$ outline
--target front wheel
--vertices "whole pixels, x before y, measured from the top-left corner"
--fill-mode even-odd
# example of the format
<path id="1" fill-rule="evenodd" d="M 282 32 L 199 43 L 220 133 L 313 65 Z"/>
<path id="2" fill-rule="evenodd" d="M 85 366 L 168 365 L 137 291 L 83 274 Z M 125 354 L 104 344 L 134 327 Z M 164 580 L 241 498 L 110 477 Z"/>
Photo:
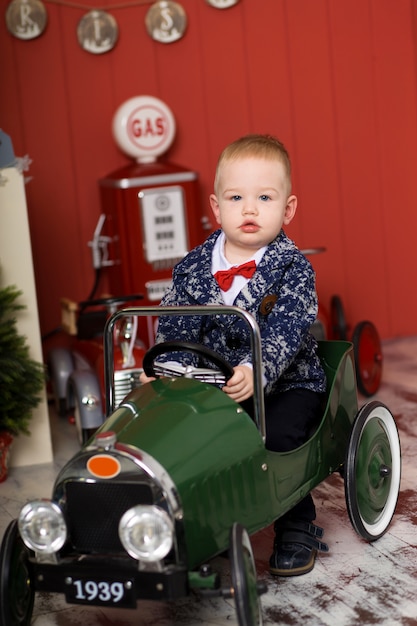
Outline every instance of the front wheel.
<path id="1" fill-rule="evenodd" d="M 2 542 L 0 554 L 0 625 L 5 626 L 30 626 L 34 602 L 34 590 L 32 584 L 28 557 L 30 552 L 23 543 L 17 528 L 17 520 L 13 520 L 6 530 Z"/>
<path id="2" fill-rule="evenodd" d="M 399 493 L 401 473 L 401 451 L 397 427 L 393 416 L 385 405 L 377 401 L 372 401 L 361 408 L 354 422 L 347 450 L 344 475 L 345 479 L 345 494 L 348 513 L 353 527 L 360 536 L 369 541 L 374 541 L 385 533 L 393 517 Z"/>
<path id="3" fill-rule="evenodd" d="M 83 446 L 93 435 L 96 432 L 97 428 L 87 428 L 83 427 L 82 410 L 78 396 L 75 396 L 74 419 L 77 435 L 78 440 L 80 445 Z"/>
<path id="4" fill-rule="evenodd" d="M 232 583 L 238 621 L 239 626 L 255 626 L 262 625 L 262 617 L 261 604 L 259 598 L 259 594 L 267 590 L 257 583 L 255 563 L 249 536 L 246 530 L 241 524 L 235 523 L 231 529 L 230 540 L 230 551 Z"/>
<path id="5" fill-rule="evenodd" d="M 100 385 L 96 374 L 90 370 L 75 370 L 72 374 L 68 382 L 67 394 L 70 406 L 74 407 L 74 419 L 77 435 L 80 445 L 84 445 L 94 433 L 104 423 L 104 416 L 102 406 Z"/>

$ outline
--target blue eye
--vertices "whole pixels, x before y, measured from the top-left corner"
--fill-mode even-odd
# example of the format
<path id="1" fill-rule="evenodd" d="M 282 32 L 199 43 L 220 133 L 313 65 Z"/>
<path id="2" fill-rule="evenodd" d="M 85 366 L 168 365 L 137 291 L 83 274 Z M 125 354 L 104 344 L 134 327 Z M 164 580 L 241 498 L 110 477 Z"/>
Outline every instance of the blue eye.
<path id="1" fill-rule="evenodd" d="M 239 195 L 234 195 L 230 198 L 234 201 L 240 200 L 241 198 L 241 196 Z"/>
<path id="2" fill-rule="evenodd" d="M 270 199 L 270 197 L 268 195 L 264 194 L 260 196 L 260 198 L 262 201 L 266 201 Z"/>

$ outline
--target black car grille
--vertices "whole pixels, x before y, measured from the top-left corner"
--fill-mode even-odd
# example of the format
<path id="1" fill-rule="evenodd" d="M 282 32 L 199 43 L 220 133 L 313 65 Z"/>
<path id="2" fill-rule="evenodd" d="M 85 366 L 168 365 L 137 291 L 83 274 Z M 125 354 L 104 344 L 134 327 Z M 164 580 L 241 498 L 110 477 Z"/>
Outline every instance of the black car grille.
<path id="1" fill-rule="evenodd" d="M 119 553 L 124 550 L 118 535 L 118 525 L 123 514 L 132 507 L 139 504 L 153 504 L 152 490 L 149 485 L 141 483 L 115 483 L 105 482 L 93 483 L 69 481 L 65 487 L 66 503 L 65 508 L 70 541 L 75 551 L 83 553 Z"/>

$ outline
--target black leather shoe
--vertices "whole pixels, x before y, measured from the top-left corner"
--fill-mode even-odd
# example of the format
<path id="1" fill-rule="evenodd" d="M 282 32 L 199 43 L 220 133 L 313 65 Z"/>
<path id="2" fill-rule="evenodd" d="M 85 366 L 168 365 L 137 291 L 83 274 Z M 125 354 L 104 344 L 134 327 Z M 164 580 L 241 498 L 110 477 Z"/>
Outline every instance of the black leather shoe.
<path id="1" fill-rule="evenodd" d="M 270 567 L 270 573 L 275 576 L 295 576 L 305 574 L 309 572 L 313 569 L 315 563 L 315 559 L 317 551 L 310 547 L 295 543 L 282 543 L 277 545 L 273 554 L 271 555 L 269 563 Z"/>
<path id="2" fill-rule="evenodd" d="M 275 525 L 275 529 L 276 535 L 274 543 L 274 551 L 270 558 L 269 564 L 271 574 L 277 576 L 295 576 L 305 574 L 311 571 L 314 567 L 317 550 L 328 552 L 328 545 L 320 541 L 324 531 L 319 527 L 307 522 L 287 521 L 280 523 L 278 519 Z"/>

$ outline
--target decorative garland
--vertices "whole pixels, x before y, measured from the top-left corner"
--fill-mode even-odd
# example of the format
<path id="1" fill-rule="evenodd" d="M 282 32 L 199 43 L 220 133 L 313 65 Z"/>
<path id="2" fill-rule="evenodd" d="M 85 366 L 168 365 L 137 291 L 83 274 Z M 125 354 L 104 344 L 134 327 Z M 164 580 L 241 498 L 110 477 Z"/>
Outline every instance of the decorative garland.
<path id="1" fill-rule="evenodd" d="M 171 43 L 182 38 L 187 26 L 187 16 L 181 4 L 172 0 L 161 0 L 155 3 L 148 0 L 135 0 L 107 6 L 106 10 L 96 9 L 92 10 L 90 6 L 64 0 L 46 0 L 44 2 L 64 7 L 80 9 L 88 11 L 79 22 L 77 29 L 78 42 L 83 49 L 94 54 L 101 54 L 114 48 L 118 39 L 118 27 L 116 19 L 108 12 L 116 10 L 145 5 L 151 5 L 146 15 L 145 23 L 148 34 L 153 39 L 161 43 Z M 47 12 L 42 0 L 12 0 L 6 10 L 6 22 L 9 32 L 18 39 L 29 40 L 39 37 L 45 31 L 47 24 Z M 205 0 L 207 4 L 218 9 L 227 9 L 237 4 L 241 0 Z"/>
<path id="2" fill-rule="evenodd" d="M 8 181 L 7 177 L 3 175 L 3 170 L 10 168 L 16 168 L 21 175 L 24 171 L 28 171 L 32 161 L 28 155 L 21 157 L 15 157 L 13 146 L 10 136 L 5 133 L 1 128 L 0 130 L 0 187 L 4 187 Z M 25 179 L 26 183 L 32 178 Z"/>
<path id="3" fill-rule="evenodd" d="M 0 167 L 0 187 L 4 187 L 9 179 L 3 175 L 3 169 L 14 168 L 14 166 L 21 175 L 24 171 L 28 171 L 32 160 L 27 154 L 23 157 L 17 157 L 10 163 Z M 34 177 L 24 177 L 24 182 L 27 183 Z"/>
<path id="4" fill-rule="evenodd" d="M 120 3 L 112 5 L 106 6 L 106 11 L 109 11 L 134 7 L 148 4 L 148 5 L 152 4 L 152 0 L 133 0 L 132 2 Z M 69 2 L 61 0 L 45 0 L 46 3 L 53 4 L 65 7 L 74 8 L 90 11 L 92 10 L 90 5 L 86 5 L 73 2 Z"/>

